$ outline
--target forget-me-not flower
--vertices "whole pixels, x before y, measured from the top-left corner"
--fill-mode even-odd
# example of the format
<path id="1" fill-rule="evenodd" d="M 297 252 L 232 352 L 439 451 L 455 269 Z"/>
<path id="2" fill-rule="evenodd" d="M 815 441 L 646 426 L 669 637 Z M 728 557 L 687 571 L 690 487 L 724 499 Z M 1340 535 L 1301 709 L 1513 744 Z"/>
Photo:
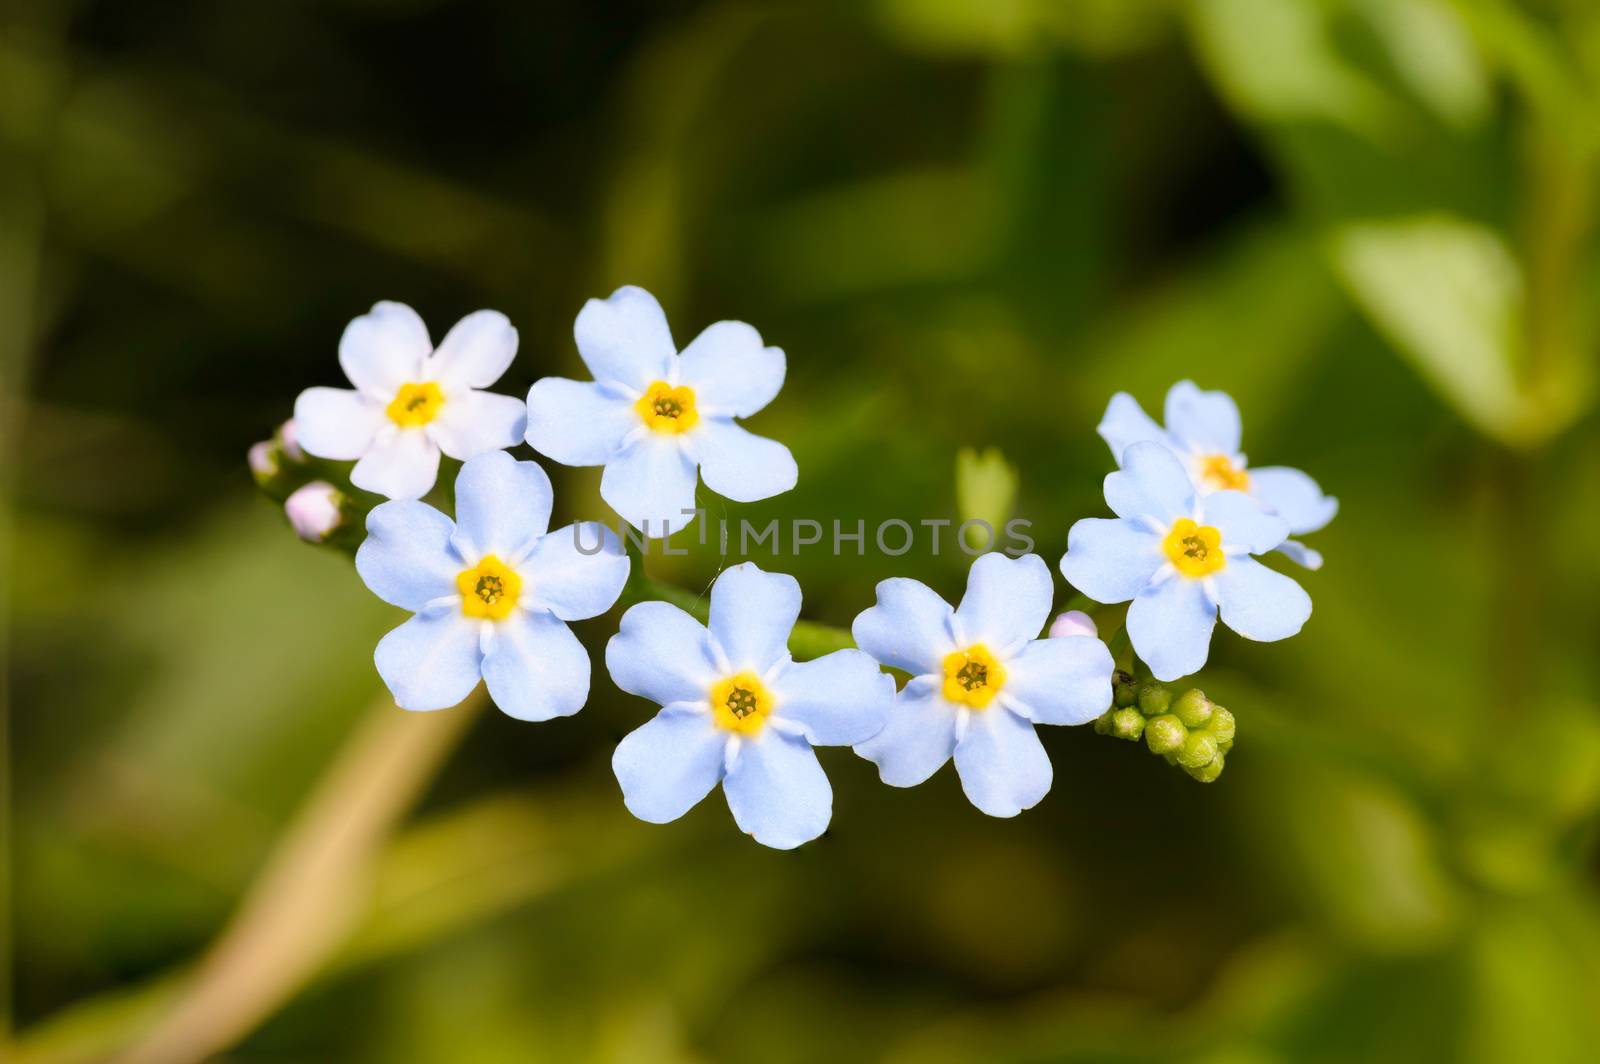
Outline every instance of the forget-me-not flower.
<path id="1" fill-rule="evenodd" d="M 533 722 L 573 714 L 586 703 L 590 678 L 590 657 L 565 623 L 597 616 L 616 603 L 631 566 L 615 534 L 594 522 L 547 532 L 552 503 L 551 480 L 534 461 L 518 461 L 501 450 L 467 460 L 456 479 L 456 522 L 420 500 L 383 502 L 368 514 L 368 536 L 356 554 L 356 568 L 369 588 L 383 600 L 416 614 L 382 639 L 375 652 L 376 667 L 400 707 L 413 710 L 442 709 L 459 703 L 483 680 L 496 704 L 510 716 Z"/>
<path id="2" fill-rule="evenodd" d="M 1011 817 L 1041 801 L 1052 783 L 1052 766 L 1035 731 L 1035 724 L 1077 725 L 1093 720 L 1111 705 L 1113 658 L 1101 640 L 1082 634 L 1039 639 L 1052 606 L 1053 590 L 1049 568 L 1036 554 L 1013 559 L 991 552 L 972 563 L 963 600 L 954 609 L 926 585 L 908 578 L 887 579 L 877 586 L 877 604 L 856 617 L 852 631 L 857 644 L 876 660 L 912 674 L 882 732 L 854 749 L 878 766 L 883 782 L 905 788 L 925 781 L 953 756 L 964 792 L 979 810 L 997 817 Z"/>
<path id="3" fill-rule="evenodd" d="M 605 501 L 630 524 L 653 535 L 667 535 L 691 522 L 698 476 L 713 492 L 739 502 L 754 502 L 792 489 L 797 481 L 797 466 L 787 446 L 749 432 L 734 421 L 757 413 L 779 393 L 786 372 L 783 350 L 763 345 L 760 334 L 748 324 L 728 320 L 710 325 L 679 354 L 659 303 L 645 290 L 627 285 L 603 301 L 591 298 L 576 318 L 575 337 L 580 356 L 595 378 L 592 383 L 549 377 L 536 382 L 528 395 L 527 443 L 560 463 L 576 466 L 604 465 L 600 491 Z"/>
<path id="4" fill-rule="evenodd" d="M 745 563 L 726 570 L 712 586 L 708 628 L 682 610 L 665 602 L 646 602 L 630 607 L 606 650 L 607 667 L 618 687 L 663 706 L 654 718 L 621 740 L 612 761 L 628 809 L 645 822 L 664 823 L 681 817 L 720 783 L 737 826 L 764 845 L 787 850 L 820 836 L 830 822 L 833 792 L 812 748 L 816 745 L 853 745 L 878 732 L 894 698 L 894 682 L 867 654 L 848 648 L 805 662 L 793 662 L 786 643 L 800 612 L 801 592 L 796 579 Z"/>
<path id="5" fill-rule="evenodd" d="M 517 445 L 524 433 L 525 407 L 520 399 L 479 390 L 492 385 L 509 368 L 517 349 L 519 335 L 502 313 L 487 310 L 471 313 L 455 325 L 435 349 L 424 323 L 412 308 L 397 302 L 381 302 L 348 325 L 339 343 L 339 362 L 354 389 L 310 387 L 297 398 L 293 423 L 298 444 L 309 453 L 326 459 L 357 461 L 349 479 L 357 487 L 395 499 L 417 499 L 434 487 L 441 453 L 463 461 L 485 452 Z"/>
<path id="6" fill-rule="evenodd" d="M 1061 570 L 1070 583 L 1094 600 L 1108 604 L 1131 600 L 1125 625 L 1135 651 L 1160 681 L 1174 681 L 1203 667 L 1219 609 L 1223 623 L 1248 639 L 1275 641 L 1297 634 L 1311 613 L 1311 600 L 1298 583 L 1249 557 L 1274 550 L 1289 533 L 1283 518 L 1266 513 L 1250 496 L 1231 490 L 1199 495 L 1179 459 L 1160 442 L 1139 442 L 1129 447 L 1122 458 L 1123 469 L 1105 478 L 1105 498 L 1117 519 L 1082 519 L 1072 527 Z"/>
<path id="7" fill-rule="evenodd" d="M 1338 512 L 1338 499 L 1324 494 L 1314 479 L 1299 470 L 1286 467 L 1249 468 L 1241 450 L 1241 418 L 1235 401 L 1223 391 L 1202 391 L 1189 379 L 1174 384 L 1167 393 L 1164 410 L 1165 427 L 1156 423 L 1129 393 L 1114 394 L 1097 429 L 1121 467 L 1126 450 L 1134 443 L 1152 441 L 1163 444 L 1179 458 L 1196 489 L 1202 496 L 1226 489 L 1250 494 L 1266 511 L 1285 519 L 1290 536 L 1312 533 L 1326 526 Z M 1321 568 L 1321 554 L 1294 539 L 1287 539 L 1275 549 L 1307 568 Z"/>

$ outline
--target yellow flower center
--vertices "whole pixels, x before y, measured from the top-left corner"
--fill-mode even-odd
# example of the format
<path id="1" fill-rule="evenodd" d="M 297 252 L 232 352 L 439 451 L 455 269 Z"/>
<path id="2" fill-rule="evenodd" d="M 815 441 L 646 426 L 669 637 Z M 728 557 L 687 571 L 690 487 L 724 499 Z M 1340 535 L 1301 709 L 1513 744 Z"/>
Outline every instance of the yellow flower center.
<path id="1" fill-rule="evenodd" d="M 1005 671 L 984 644 L 975 644 L 963 650 L 954 652 L 945 657 L 943 663 L 944 678 L 943 695 L 948 701 L 965 705 L 973 709 L 985 709 L 1005 683 Z"/>
<path id="2" fill-rule="evenodd" d="M 1219 490 L 1249 491 L 1250 478 L 1245 468 L 1235 465 L 1231 458 L 1221 453 L 1205 457 L 1201 465 L 1201 477 L 1209 484 Z"/>
<path id="3" fill-rule="evenodd" d="M 438 385 L 433 382 L 403 384 L 395 397 L 387 407 L 386 412 L 390 420 L 403 427 L 416 427 L 427 424 L 437 416 L 444 402 L 444 397 Z"/>
<path id="4" fill-rule="evenodd" d="M 1198 578 L 1213 574 L 1226 567 L 1226 558 L 1221 549 L 1221 534 L 1215 527 L 1199 525 L 1191 519 L 1183 518 L 1175 523 L 1163 542 L 1163 550 L 1178 572 L 1187 577 Z"/>
<path id="5" fill-rule="evenodd" d="M 762 729 L 774 706 L 774 699 L 771 693 L 754 673 L 744 672 L 718 681 L 711 687 L 709 699 L 715 723 L 725 730 L 744 735 L 754 735 Z"/>
<path id="6" fill-rule="evenodd" d="M 461 571 L 456 578 L 456 585 L 461 596 L 463 613 L 467 616 L 495 620 L 507 618 L 516 607 L 522 586 L 522 580 L 516 572 L 503 564 L 497 557 L 490 555 L 480 560 L 476 567 Z"/>
<path id="7" fill-rule="evenodd" d="M 672 386 L 663 381 L 656 381 L 650 385 L 643 395 L 635 404 L 635 408 L 645 423 L 653 430 L 664 433 L 680 433 L 690 430 L 698 421 L 699 417 L 695 404 L 694 390 L 684 385 Z"/>

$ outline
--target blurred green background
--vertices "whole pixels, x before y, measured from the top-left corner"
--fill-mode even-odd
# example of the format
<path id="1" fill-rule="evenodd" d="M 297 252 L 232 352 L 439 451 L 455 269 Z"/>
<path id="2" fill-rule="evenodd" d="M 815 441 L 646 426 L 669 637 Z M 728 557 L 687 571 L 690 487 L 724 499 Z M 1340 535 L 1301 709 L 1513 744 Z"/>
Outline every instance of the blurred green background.
<path id="1" fill-rule="evenodd" d="M 9 2 L 0 16 L 0 352 L 4 352 L 11 1019 L 17 1061 L 173 1060 L 506 1061 L 1592 1061 L 1600 1038 L 1600 899 L 1593 841 L 1600 791 L 1600 437 L 1592 412 L 1600 314 L 1600 6 L 1585 0 L 886 0 L 835 3 Z M 401 616 L 365 592 L 345 557 L 299 544 L 251 484 L 242 459 L 308 385 L 340 383 L 334 350 L 343 325 L 381 297 L 412 303 L 438 335 L 466 311 L 494 306 L 521 328 L 521 354 L 499 389 L 519 394 L 540 375 L 582 375 L 570 334 L 578 306 L 627 282 L 658 294 L 682 344 L 712 320 L 744 318 L 789 352 L 789 384 L 751 427 L 790 444 L 803 470 L 796 492 L 729 516 L 955 517 L 957 449 L 999 446 L 1021 478 L 1017 505 L 1053 566 L 1073 519 L 1100 514 L 1109 455 L 1092 430 L 1111 392 L 1127 388 L 1151 409 L 1182 376 L 1237 396 L 1253 462 L 1304 467 L 1344 503 L 1305 582 L 1317 611 L 1300 638 L 1267 647 L 1219 632 L 1202 684 L 1237 714 L 1238 747 L 1210 787 L 1087 728 L 1045 730 L 1057 781 L 1042 805 L 1010 822 L 967 805 L 950 768 L 917 790 L 890 790 L 849 750 L 821 752 L 837 794 L 830 834 L 792 854 L 769 852 L 736 832 L 719 795 L 667 828 L 629 818 L 607 764 L 615 741 L 653 712 L 596 671 L 590 706 L 576 718 L 528 726 L 491 711 L 411 716 L 383 705 L 370 649 Z M 810 619 L 846 625 L 885 576 L 913 575 L 958 596 L 966 559 L 919 550 L 904 558 L 806 555 L 764 563 L 800 576 Z M 555 468 L 558 519 L 603 515 L 595 472 Z M 699 548 L 688 559 L 651 558 L 652 574 L 702 588 L 719 559 Z M 256 922 L 195 968 L 247 896 Z M 597 658 L 617 615 L 576 626 Z"/>

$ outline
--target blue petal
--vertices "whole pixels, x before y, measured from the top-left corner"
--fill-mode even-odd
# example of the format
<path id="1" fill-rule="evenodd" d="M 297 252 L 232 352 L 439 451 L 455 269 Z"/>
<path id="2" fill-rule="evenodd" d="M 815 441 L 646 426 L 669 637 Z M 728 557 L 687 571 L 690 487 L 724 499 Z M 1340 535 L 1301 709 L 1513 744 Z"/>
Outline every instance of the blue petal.
<path id="1" fill-rule="evenodd" d="M 611 608 L 618 599 L 629 574 L 630 561 L 615 533 L 597 522 L 584 522 L 553 531 L 540 539 L 522 567 L 529 584 L 525 591 L 534 607 L 548 611 L 564 621 L 582 620 L 597 616 Z"/>
<path id="2" fill-rule="evenodd" d="M 1078 725 L 1092 720 L 1110 707 L 1112 698 L 1111 677 L 1115 665 L 1107 646 L 1097 638 L 1086 636 L 1065 636 L 1035 641 L 1004 663 L 1006 677 L 1000 696 L 1016 706 L 1021 714 L 1037 723 L 1057 725 Z"/>
<path id="3" fill-rule="evenodd" d="M 941 679 L 934 677 L 920 677 L 910 681 L 898 695 L 886 718 L 883 729 L 876 736 L 854 747 L 855 753 L 878 766 L 881 781 L 891 786 L 910 787 L 923 783 L 950 759 L 956 746 L 955 731 L 959 710 L 941 696 Z"/>
<path id="4" fill-rule="evenodd" d="M 1014 652 L 1030 640 L 1037 638 L 1048 620 L 1053 598 L 1053 584 L 1048 566 L 1038 555 L 1030 554 L 1014 559 L 999 553 L 988 553 L 975 560 L 969 570 L 966 592 L 956 611 L 957 631 L 966 643 L 984 643 L 994 652 L 1003 656 Z"/>
<path id="5" fill-rule="evenodd" d="M 788 574 L 765 572 L 749 561 L 723 571 L 711 589 L 708 628 L 733 672 L 749 670 L 762 674 L 788 655 L 787 642 L 801 609 L 801 590 L 797 580 Z"/>
<path id="6" fill-rule="evenodd" d="M 633 401 L 601 384 L 548 377 L 535 382 L 528 394 L 526 440 L 535 450 L 560 463 L 575 466 L 603 465 L 618 454 L 628 433 L 641 427 L 642 422 Z"/>
<path id="7" fill-rule="evenodd" d="M 1298 633 L 1313 611 L 1310 597 L 1296 581 L 1249 558 L 1229 558 L 1227 566 L 1213 577 L 1215 584 L 1223 623 L 1241 635 L 1257 641 L 1277 641 Z"/>
<path id="8" fill-rule="evenodd" d="M 716 727 L 705 710 L 682 704 L 670 705 L 651 720 L 622 739 L 613 756 L 612 767 L 623 793 L 625 806 L 639 819 L 652 823 L 667 823 L 680 817 L 705 797 L 722 777 L 727 734 Z"/>
<path id="9" fill-rule="evenodd" d="M 802 740 L 768 728 L 751 740 L 743 741 L 722 783 L 729 809 L 740 829 L 753 836 L 758 843 L 777 849 L 792 849 L 823 834 L 832 816 L 832 790 L 812 748 Z"/>
<path id="10" fill-rule="evenodd" d="M 665 316 L 659 304 L 651 294 L 637 286 L 623 286 L 605 300 L 589 299 L 577 317 L 574 329 L 579 355 L 599 383 L 619 383 L 640 393 L 656 381 L 670 379 L 676 351 Z"/>
<path id="11" fill-rule="evenodd" d="M 785 376 L 785 355 L 781 348 L 764 346 L 757 330 L 744 322 L 722 321 L 707 328 L 681 352 L 680 373 L 682 382 L 694 389 L 697 407 L 702 413 L 726 417 L 748 417 L 765 407 L 780 392 Z"/>
<path id="12" fill-rule="evenodd" d="M 447 516 L 431 506 L 413 499 L 384 502 L 370 511 L 366 524 L 368 535 L 356 552 L 355 567 L 368 588 L 387 603 L 415 612 L 434 599 L 456 595 L 455 576 L 465 567 L 450 545 L 455 526 Z"/>
<path id="13" fill-rule="evenodd" d="M 704 627 L 684 610 L 664 602 L 644 602 L 631 607 L 622 617 L 618 633 L 609 640 L 606 650 L 606 665 L 615 683 L 622 690 L 664 706 L 676 702 L 705 702 L 718 676 L 710 648 L 710 636 Z"/>
<path id="14" fill-rule="evenodd" d="M 1126 627 L 1135 652 L 1150 668 L 1156 679 L 1169 682 L 1194 673 L 1204 666 L 1208 655 L 1210 638 L 1215 625 L 1217 609 L 1207 594 L 1202 581 L 1174 576 L 1134 598 L 1127 615 Z"/>
<path id="15" fill-rule="evenodd" d="M 455 482 L 455 504 L 458 526 L 452 541 L 461 557 L 474 561 L 491 554 L 512 565 L 524 558 L 547 529 L 554 494 L 547 474 L 535 461 L 518 461 L 505 451 L 492 451 L 464 462 Z"/>
<path id="16" fill-rule="evenodd" d="M 1168 392 L 1165 403 L 1164 421 L 1167 434 L 1183 449 L 1200 454 L 1235 454 L 1240 449 L 1241 425 L 1239 412 L 1233 398 L 1221 391 L 1202 391 L 1191 381 L 1185 380 L 1174 385 Z"/>
<path id="17" fill-rule="evenodd" d="M 1120 519 L 1089 519 L 1076 521 L 1069 533 L 1068 553 L 1061 560 L 1061 571 L 1069 583 L 1096 602 L 1113 603 L 1132 599 L 1148 585 L 1155 572 L 1165 561 L 1161 548 L 1161 536 Z"/>
<path id="18" fill-rule="evenodd" d="M 1288 539 L 1277 547 L 1276 551 L 1282 554 L 1297 564 L 1313 571 L 1321 569 L 1324 563 L 1324 559 L 1320 552 L 1294 539 Z"/>
<path id="19" fill-rule="evenodd" d="M 799 725 L 812 745 L 855 745 L 881 732 L 895 699 L 895 683 L 864 651 L 846 648 L 811 661 L 786 664 L 773 679 L 772 685 L 777 704 L 773 718 Z"/>
<path id="20" fill-rule="evenodd" d="M 578 713 L 588 698 L 591 664 L 586 650 L 563 621 L 547 613 L 519 610 L 490 628 L 481 669 L 491 697 L 503 712 L 512 717 L 529 721 L 540 721 Z"/>
<path id="21" fill-rule="evenodd" d="M 941 672 L 943 658 L 956 649 L 952 627 L 955 612 L 942 598 L 924 584 L 908 578 L 892 578 L 878 583 L 876 590 L 876 605 L 858 615 L 852 625 L 852 635 L 858 646 L 881 663 L 918 675 Z"/>
<path id="22" fill-rule="evenodd" d="M 1104 484 L 1106 502 L 1117 516 L 1127 519 L 1152 517 L 1168 525 L 1178 518 L 1190 516 L 1195 508 L 1195 494 L 1191 480 L 1178 458 L 1162 444 L 1142 441 L 1129 447 L 1122 457 L 1122 470 L 1106 476 Z"/>
<path id="23" fill-rule="evenodd" d="M 997 817 L 1011 817 L 1037 804 L 1049 790 L 1053 779 L 1053 769 L 1031 722 L 998 705 L 985 710 L 971 713 L 965 733 L 955 748 L 954 759 L 963 790 L 973 805 L 986 814 Z"/>
<path id="24" fill-rule="evenodd" d="M 480 678 L 480 636 L 482 623 L 462 615 L 455 607 L 419 614 L 382 637 L 375 651 L 375 665 L 399 707 L 410 710 L 435 710 L 455 706 L 476 688 Z"/>
<path id="25" fill-rule="evenodd" d="M 1283 518 L 1287 523 L 1292 534 L 1306 534 L 1320 530 L 1330 522 L 1338 512 L 1338 499 L 1324 495 L 1315 480 L 1301 471 L 1286 467 L 1266 467 L 1249 469 L 1251 492 L 1263 507 Z"/>
<path id="26" fill-rule="evenodd" d="M 1105 440 L 1112 452 L 1113 458 L 1120 466 L 1124 453 L 1134 443 L 1152 441 L 1167 444 L 1168 438 L 1162 427 L 1146 414 L 1138 402 L 1129 394 L 1120 392 L 1113 396 L 1097 429 L 1098 434 Z"/>
<path id="27" fill-rule="evenodd" d="M 631 525 L 653 537 L 668 535 L 692 522 L 697 474 L 693 459 L 679 444 L 676 437 L 654 432 L 646 432 L 635 439 L 626 449 L 607 464 L 602 477 L 600 491 L 602 498 Z"/>
<path id="28" fill-rule="evenodd" d="M 1226 490 L 1214 493 L 1201 500 L 1201 524 L 1215 526 L 1221 534 L 1221 541 L 1224 548 L 1244 547 L 1251 554 L 1265 553 L 1277 547 L 1288 535 L 1288 528 L 1282 519 L 1263 510 L 1253 498 L 1241 492 Z"/>
<path id="29" fill-rule="evenodd" d="M 755 502 L 791 490 L 797 482 L 798 473 L 796 461 L 787 447 L 779 442 L 753 434 L 731 421 L 707 416 L 692 435 L 692 443 L 700 464 L 700 473 L 709 489 L 736 502 Z"/>

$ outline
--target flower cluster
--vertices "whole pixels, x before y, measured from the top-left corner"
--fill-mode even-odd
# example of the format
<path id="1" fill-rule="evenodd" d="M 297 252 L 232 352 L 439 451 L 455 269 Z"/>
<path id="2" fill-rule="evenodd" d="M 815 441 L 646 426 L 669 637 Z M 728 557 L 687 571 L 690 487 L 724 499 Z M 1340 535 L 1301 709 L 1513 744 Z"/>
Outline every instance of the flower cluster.
<path id="1" fill-rule="evenodd" d="M 1094 722 L 1095 732 L 1134 742 L 1143 737 L 1152 753 L 1162 756 L 1200 782 L 1214 782 L 1225 768 L 1225 757 L 1233 747 L 1236 724 L 1231 712 L 1209 700 L 1200 689 L 1190 689 L 1174 697 L 1166 687 L 1157 683 L 1136 684 L 1132 676 L 1122 672 L 1117 678 L 1113 706 Z"/>

